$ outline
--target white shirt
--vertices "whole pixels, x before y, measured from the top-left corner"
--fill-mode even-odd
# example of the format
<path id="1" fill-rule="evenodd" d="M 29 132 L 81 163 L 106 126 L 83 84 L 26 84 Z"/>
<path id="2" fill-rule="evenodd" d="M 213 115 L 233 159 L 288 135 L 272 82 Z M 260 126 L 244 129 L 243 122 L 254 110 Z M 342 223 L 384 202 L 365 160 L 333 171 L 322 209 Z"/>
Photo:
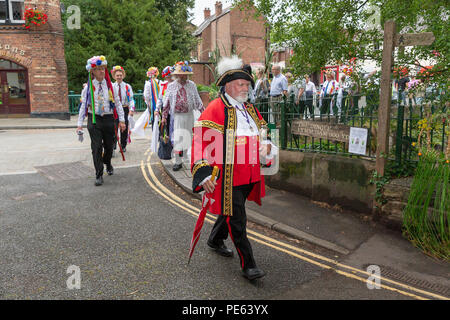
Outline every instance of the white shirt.
<path id="1" fill-rule="evenodd" d="M 228 101 L 236 110 L 237 119 L 236 136 L 254 136 L 259 135 L 258 128 L 256 124 L 253 119 L 245 108 L 243 103 L 237 101 L 225 92 L 225 95 Z"/>
<path id="2" fill-rule="evenodd" d="M 145 81 L 144 90 L 143 94 L 144 100 L 147 104 L 147 105 L 151 105 L 152 101 L 152 92 L 150 80 L 146 80 L 148 81 Z M 157 79 L 155 79 L 155 81 L 159 88 L 160 81 Z M 158 99 L 158 97 L 155 97 L 155 99 Z"/>
<path id="3" fill-rule="evenodd" d="M 105 78 L 100 84 L 95 78 L 92 82 L 95 89 L 94 94 L 95 114 L 98 115 L 102 114 L 103 115 L 113 114 L 113 110 L 110 106 L 109 96 L 109 92 Z M 83 123 L 85 117 L 86 101 L 87 90 L 89 90 L 89 85 L 82 90 L 81 97 L 82 103 L 79 111 L 78 126 L 81 127 Z M 124 113 L 120 99 L 115 90 L 114 95 L 115 106 L 120 122 L 125 122 Z M 92 113 L 92 107 L 89 103 L 88 113 Z M 99 95 L 100 90 L 103 92 Z"/>
<path id="4" fill-rule="evenodd" d="M 311 81 L 307 82 L 309 83 L 305 83 L 305 92 L 310 91 L 312 91 L 314 93 L 316 89 L 315 86 L 315 84 Z"/>
<path id="5" fill-rule="evenodd" d="M 122 101 L 122 106 L 129 107 L 133 111 L 135 110 L 135 106 L 134 97 L 133 91 L 131 85 L 127 84 L 126 82 L 122 81 L 119 86 L 118 82 L 114 82 L 113 87 L 115 92 L 119 97 L 119 102 L 120 100 L 120 94 L 122 98 L 121 103 Z M 129 100 L 128 102 L 126 86 L 128 85 L 130 94 L 130 102 Z M 119 92 L 119 88 L 120 86 L 120 90 Z"/>
<path id="6" fill-rule="evenodd" d="M 336 90 L 338 90 L 339 86 L 337 82 L 334 80 L 328 81 L 328 80 L 323 83 L 323 84 L 321 92 L 321 96 L 325 95 L 326 94 L 331 94 L 335 93 Z"/>

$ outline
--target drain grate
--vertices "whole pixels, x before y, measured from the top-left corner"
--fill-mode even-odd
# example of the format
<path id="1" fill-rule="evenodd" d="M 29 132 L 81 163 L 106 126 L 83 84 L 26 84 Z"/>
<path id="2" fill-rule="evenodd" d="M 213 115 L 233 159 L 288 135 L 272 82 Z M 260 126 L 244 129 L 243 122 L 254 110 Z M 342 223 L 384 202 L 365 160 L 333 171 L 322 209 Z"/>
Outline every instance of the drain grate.
<path id="1" fill-rule="evenodd" d="M 80 162 L 75 162 L 71 163 L 63 163 L 46 166 L 42 166 L 34 167 L 38 172 L 50 180 L 56 182 L 76 179 L 89 177 L 93 175 L 93 169 L 85 165 Z"/>
<path id="2" fill-rule="evenodd" d="M 424 289 L 430 290 L 437 294 L 441 294 L 447 297 L 450 297 L 450 287 L 444 286 L 439 284 L 433 283 L 420 279 L 415 278 L 410 275 L 406 273 L 392 268 L 387 266 L 378 265 L 381 270 L 381 276 L 388 278 L 392 280 L 397 280 L 406 284 Z M 367 264 L 362 267 L 366 270 L 369 265 L 377 265 L 375 264 Z"/>

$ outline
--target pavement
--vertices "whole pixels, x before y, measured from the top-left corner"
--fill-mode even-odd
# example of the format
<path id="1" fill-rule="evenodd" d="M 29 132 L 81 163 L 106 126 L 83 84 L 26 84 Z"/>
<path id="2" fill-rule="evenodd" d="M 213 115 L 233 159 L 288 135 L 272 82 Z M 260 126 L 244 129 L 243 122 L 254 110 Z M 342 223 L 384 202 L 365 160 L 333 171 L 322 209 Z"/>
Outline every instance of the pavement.
<path id="1" fill-rule="evenodd" d="M 372 265 L 379 266 L 383 275 L 391 279 L 400 281 L 450 298 L 450 272 L 449 263 L 427 256 L 405 239 L 398 230 L 392 230 L 373 221 L 371 217 L 332 208 L 326 204 L 313 202 L 308 198 L 268 187 L 262 206 L 252 203 L 247 203 L 247 213 L 249 221 L 259 224 L 286 235 L 291 238 L 301 240 L 334 252 L 341 262 L 356 268 L 366 268 Z M 0 159 L 0 175 L 38 171 L 35 161 L 29 165 L 26 159 L 22 161 L 14 161 L 17 152 L 26 157 L 40 158 L 38 152 L 46 152 L 39 165 L 43 166 L 47 164 L 79 161 L 92 167 L 89 143 L 79 144 L 71 130 L 57 130 L 62 129 L 76 128 L 77 117 L 72 116 L 70 120 L 41 119 L 37 118 L 0 118 L 0 133 L 13 132 L 15 137 L 14 144 L 21 140 L 16 137 L 27 130 L 36 130 L 36 141 L 24 141 L 19 143 L 13 151 Z M 172 160 L 160 160 L 166 173 L 183 189 L 199 199 L 201 195 L 192 193 L 192 180 L 188 162 L 184 164 L 182 170 L 174 172 Z M 137 166 L 143 158 L 142 150 L 149 147 L 150 134 L 144 138 L 135 138 L 127 149 L 127 166 Z M 43 133 L 55 135 L 50 145 L 46 139 L 44 145 L 38 145 Z M 113 159 L 113 166 L 118 167 L 123 166 L 120 155 Z M 63 147 L 71 150 L 84 149 L 84 152 L 64 152 Z M 13 143 L 4 138 L 6 134 L 1 134 L 1 143 Z M 284 299 L 292 298 L 299 293 L 285 294 Z M 60 152 L 54 150 L 50 157 L 48 148 L 58 149 L 60 145 Z M 30 148 L 33 152 L 29 155 Z"/>

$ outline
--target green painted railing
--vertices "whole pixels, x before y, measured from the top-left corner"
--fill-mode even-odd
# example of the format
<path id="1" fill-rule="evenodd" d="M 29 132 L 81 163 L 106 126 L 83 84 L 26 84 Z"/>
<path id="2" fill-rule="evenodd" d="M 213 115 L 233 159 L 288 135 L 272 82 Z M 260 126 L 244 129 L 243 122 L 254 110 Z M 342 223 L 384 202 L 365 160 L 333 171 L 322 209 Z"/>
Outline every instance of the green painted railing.
<path id="1" fill-rule="evenodd" d="M 78 115 L 81 96 L 80 94 L 77 94 L 72 91 L 69 91 L 69 111 L 71 115 L 76 115 L 77 113 Z M 142 90 L 138 90 L 134 95 L 135 105 L 135 111 L 140 112 L 141 112 L 145 111 L 146 107 L 146 105 L 144 101 L 143 96 Z"/>
<path id="2" fill-rule="evenodd" d="M 378 120 L 378 112 L 379 98 L 377 94 L 343 96 L 340 111 L 337 106 L 338 98 L 336 93 L 332 99 L 329 110 L 321 110 L 318 96 L 312 98 L 309 102 L 312 106 L 312 113 L 303 101 L 297 104 L 292 96 L 279 103 L 278 116 L 280 123 L 276 126 L 273 119 L 277 112 L 270 112 L 270 102 L 266 99 L 255 103 L 263 117 L 268 122 L 270 127 L 279 129 L 279 141 L 281 149 L 361 157 L 374 160 L 376 156 Z M 417 142 L 419 133 L 418 122 L 425 117 L 425 105 L 415 98 L 393 100 L 391 108 L 390 133 L 390 150 L 389 159 L 399 164 L 406 162 L 418 162 L 417 146 L 413 146 L 413 142 Z M 316 121 L 343 124 L 353 127 L 367 128 L 368 132 L 366 156 L 359 156 L 348 152 L 348 143 L 291 134 L 291 125 L 293 119 L 302 119 L 310 121 Z M 433 127 L 430 135 L 431 143 L 436 149 L 444 153 L 448 138 L 445 132 L 449 130 L 448 121 L 443 121 Z M 434 101 L 430 108 L 432 113 L 445 111 L 445 103 L 441 101 Z M 422 140 L 421 144 L 426 142 Z"/>

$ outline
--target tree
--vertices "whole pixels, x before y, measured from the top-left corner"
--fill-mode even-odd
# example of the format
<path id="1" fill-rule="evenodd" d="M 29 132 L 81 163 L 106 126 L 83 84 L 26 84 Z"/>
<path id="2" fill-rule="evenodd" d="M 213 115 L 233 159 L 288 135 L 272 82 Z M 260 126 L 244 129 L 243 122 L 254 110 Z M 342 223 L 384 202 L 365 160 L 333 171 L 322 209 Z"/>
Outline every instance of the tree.
<path id="1" fill-rule="evenodd" d="M 196 40 L 192 35 L 195 30 L 195 26 L 191 25 L 190 21 L 192 17 L 188 10 L 193 8 L 195 1 L 193 0 L 158 0 L 154 4 L 161 14 L 165 14 L 169 17 L 170 27 L 172 31 L 173 37 L 172 49 L 180 52 L 183 58 L 187 60 L 196 44 Z"/>
<path id="2" fill-rule="evenodd" d="M 69 30 L 64 23 L 66 60 L 68 67 L 69 90 L 79 92 L 86 81 L 87 75 L 84 67 L 87 60 L 94 55 L 105 55 L 109 64 L 108 69 L 115 65 L 122 65 L 127 73 L 127 81 L 134 87 L 136 91 L 143 88 L 147 69 L 151 66 L 157 66 L 160 70 L 167 65 L 173 65 L 176 61 L 185 59 L 187 50 L 180 43 L 175 41 L 180 36 L 174 36 L 172 25 L 173 20 L 168 11 L 160 10 L 155 0 L 135 0 L 131 1 L 113 0 L 62 0 L 66 6 L 73 5 L 79 6 L 81 10 L 81 29 Z M 63 17 L 63 21 L 68 18 L 67 12 Z"/>
<path id="3" fill-rule="evenodd" d="M 360 61 L 369 59 L 381 64 L 383 35 L 382 28 L 386 20 L 395 20 L 398 27 L 397 32 L 421 32 L 430 31 L 434 33 L 436 39 L 432 46 L 414 47 L 409 50 L 400 50 L 396 57 L 396 64 L 401 65 L 408 65 L 419 68 L 417 61 L 421 59 L 434 61 L 434 81 L 444 83 L 449 81 L 449 61 L 450 37 L 448 32 L 450 25 L 450 3 L 445 0 L 338 0 L 331 1 L 314 0 L 259 0 L 256 5 L 258 12 L 266 17 L 271 26 L 271 42 L 293 47 L 294 54 L 290 62 L 295 74 L 300 74 L 318 72 L 326 65 L 347 63 L 350 59 L 355 58 Z M 236 0 L 237 3 L 254 3 L 248 0 Z"/>

